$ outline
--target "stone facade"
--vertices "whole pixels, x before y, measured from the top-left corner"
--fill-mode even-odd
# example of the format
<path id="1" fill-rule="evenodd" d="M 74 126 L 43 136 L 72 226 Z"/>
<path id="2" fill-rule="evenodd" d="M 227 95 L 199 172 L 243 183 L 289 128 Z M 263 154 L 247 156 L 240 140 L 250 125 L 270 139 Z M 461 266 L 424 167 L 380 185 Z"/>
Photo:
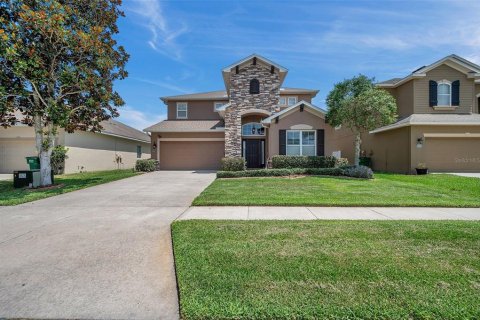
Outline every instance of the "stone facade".
<path id="1" fill-rule="evenodd" d="M 225 153 L 226 157 L 242 157 L 242 139 L 241 134 L 242 112 L 252 109 L 260 109 L 268 111 L 270 113 L 274 112 L 279 102 L 280 89 L 281 83 L 278 71 L 275 67 L 274 73 L 271 73 L 270 67 L 258 61 L 255 66 L 252 61 L 250 64 L 239 68 L 239 74 L 232 70 L 230 78 L 230 101 L 231 105 L 226 109 L 225 116 Z M 259 94 L 250 94 L 250 81 L 253 79 L 258 79 L 260 83 L 260 90 Z"/>

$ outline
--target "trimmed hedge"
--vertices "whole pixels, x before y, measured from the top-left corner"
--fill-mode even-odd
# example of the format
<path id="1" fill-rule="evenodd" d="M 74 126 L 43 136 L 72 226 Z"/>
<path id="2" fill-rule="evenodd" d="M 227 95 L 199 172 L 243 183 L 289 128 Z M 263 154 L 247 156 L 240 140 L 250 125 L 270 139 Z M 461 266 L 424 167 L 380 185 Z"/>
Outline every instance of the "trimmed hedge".
<path id="1" fill-rule="evenodd" d="M 224 171 L 242 171 L 246 169 L 246 163 L 244 158 L 240 157 L 226 157 L 221 159 L 221 170 Z"/>
<path id="2" fill-rule="evenodd" d="M 333 168 L 337 166 L 337 158 L 330 156 L 294 156 L 276 155 L 272 157 L 272 168 L 276 169 L 285 168 L 289 169 L 292 168 Z"/>
<path id="3" fill-rule="evenodd" d="M 342 169 L 338 168 L 294 168 L 290 169 L 264 169 L 256 170 L 234 171 L 217 171 L 217 178 L 230 178 L 253 177 L 266 177 L 279 176 L 302 175 L 319 175 L 338 176 L 342 176 L 344 173 Z"/>
<path id="4" fill-rule="evenodd" d="M 157 166 L 157 160 L 151 159 L 141 159 L 136 161 L 135 169 L 136 171 L 145 172 L 151 172 L 156 170 Z"/>

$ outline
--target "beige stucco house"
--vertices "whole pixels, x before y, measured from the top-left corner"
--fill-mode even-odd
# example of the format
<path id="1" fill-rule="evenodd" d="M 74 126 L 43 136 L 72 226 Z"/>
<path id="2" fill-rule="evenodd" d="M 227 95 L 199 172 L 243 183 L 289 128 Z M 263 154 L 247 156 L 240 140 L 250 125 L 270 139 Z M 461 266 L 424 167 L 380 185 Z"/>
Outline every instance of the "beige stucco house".
<path id="1" fill-rule="evenodd" d="M 362 148 L 366 155 L 372 155 L 374 169 L 379 170 L 406 173 L 413 173 L 416 167 L 421 163 L 425 164 L 431 171 L 444 172 L 480 172 L 480 118 L 479 111 L 480 89 L 480 66 L 455 55 L 450 55 L 430 65 L 420 68 L 404 78 L 397 78 L 379 83 L 378 87 L 383 88 L 392 94 L 397 100 L 399 119 L 396 123 L 374 130 L 363 136 Z"/>
<path id="2" fill-rule="evenodd" d="M 77 131 L 71 134 L 60 131 L 55 141 L 55 145 L 65 145 L 68 149 L 68 158 L 65 163 L 65 173 L 133 168 L 137 159 L 150 159 L 150 137 L 145 133 L 114 120 L 102 121 L 103 130 L 98 133 Z M 24 125 L 18 125 L 5 129 L 0 127 L 0 173 L 11 173 L 16 170 L 25 170 L 29 168 L 24 157 L 37 155 L 34 138 L 34 128 Z"/>
<path id="3" fill-rule="evenodd" d="M 226 90 L 177 96 L 163 97 L 162 100 L 167 106 L 169 118 L 144 130 L 151 133 L 152 142 L 152 157 L 159 160 L 161 169 L 219 169 L 221 157 L 244 157 L 249 168 L 265 168 L 272 156 L 280 154 L 291 155 L 339 155 L 353 159 L 353 142 L 350 132 L 343 130 L 336 130 L 325 122 L 325 111 L 313 105 L 312 100 L 318 92 L 317 90 L 281 87 L 288 72 L 287 69 L 261 56 L 254 54 L 223 69 L 222 74 Z"/>
<path id="4" fill-rule="evenodd" d="M 273 155 L 333 155 L 348 158 L 352 163 L 354 151 L 354 139 L 350 130 L 331 127 L 325 120 L 325 111 L 313 105 L 311 100 L 318 94 L 317 90 L 281 87 L 288 73 L 287 69 L 261 56 L 254 54 L 223 69 L 222 74 L 226 90 L 166 97 L 161 98 L 168 108 L 168 119 L 144 129 L 151 134 L 152 158 L 159 159 L 160 169 L 218 169 L 222 157 L 244 157 L 249 168 L 266 168 Z M 374 170 L 413 173 L 418 163 L 425 163 L 433 171 L 480 171 L 480 121 L 478 101 L 480 96 L 480 67 L 460 57 L 452 55 L 416 71 L 404 78 L 399 78 L 379 83 L 378 87 L 388 90 L 397 100 L 399 118 L 397 123 L 362 134 L 362 150 L 367 156 L 371 156 Z"/>

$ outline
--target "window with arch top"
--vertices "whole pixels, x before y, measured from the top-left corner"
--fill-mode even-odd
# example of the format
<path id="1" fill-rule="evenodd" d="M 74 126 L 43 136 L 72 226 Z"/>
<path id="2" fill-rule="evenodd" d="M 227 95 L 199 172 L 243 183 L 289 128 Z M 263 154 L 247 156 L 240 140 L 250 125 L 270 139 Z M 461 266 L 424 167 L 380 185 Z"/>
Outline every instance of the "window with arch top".
<path id="1" fill-rule="evenodd" d="M 250 82 L 250 94 L 259 94 L 260 88 L 260 84 L 258 79 L 252 79 Z"/>
<path id="2" fill-rule="evenodd" d="M 242 136 L 264 136 L 265 134 L 265 128 L 261 125 L 263 124 L 259 123 L 251 122 L 253 123 L 248 123 L 243 125 L 242 128 Z"/>

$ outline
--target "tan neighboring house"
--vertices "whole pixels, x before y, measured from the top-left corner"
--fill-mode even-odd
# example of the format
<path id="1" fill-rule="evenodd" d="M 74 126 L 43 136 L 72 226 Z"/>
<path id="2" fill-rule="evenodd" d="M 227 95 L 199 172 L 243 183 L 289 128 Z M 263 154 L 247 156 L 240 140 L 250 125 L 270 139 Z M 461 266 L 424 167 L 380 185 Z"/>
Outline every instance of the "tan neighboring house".
<path id="1" fill-rule="evenodd" d="M 379 83 L 378 87 L 383 88 L 392 94 L 396 99 L 398 107 L 399 120 L 394 124 L 374 130 L 363 136 L 362 148 L 367 156 L 372 155 L 373 169 L 378 170 L 405 173 L 414 173 L 417 166 L 421 163 L 425 164 L 431 171 L 444 172 L 480 172 L 480 117 L 479 113 L 480 91 L 480 66 L 455 55 L 450 55 L 430 65 L 420 68 L 404 78 L 397 78 Z"/>
<path id="2" fill-rule="evenodd" d="M 145 133 L 114 120 L 109 120 L 102 123 L 103 129 L 101 133 L 83 132 L 79 131 L 69 134 L 61 130 L 55 141 L 55 145 L 65 145 L 68 149 L 68 158 L 65 163 L 65 173 L 133 168 L 137 159 L 150 159 L 150 137 Z M 26 156 L 33 156 L 37 154 L 34 138 L 34 128 L 24 125 L 19 125 L 5 129 L 0 128 L 0 173 L 11 173 L 16 170 L 27 170 L 28 166 L 25 159 Z"/>
<path id="3" fill-rule="evenodd" d="M 259 55 L 254 54 L 223 69 L 222 74 L 226 90 L 210 92 L 164 97 L 160 99 L 167 105 L 168 119 L 143 130 L 151 133 L 152 157 L 159 160 L 160 168 L 168 170 L 203 169 L 219 169 L 221 157 L 245 157 L 248 168 L 262 168 L 267 166 L 273 155 L 337 155 L 353 159 L 353 141 L 350 133 L 344 130 L 336 130 L 325 122 L 325 111 L 313 105 L 311 100 L 317 95 L 318 90 L 281 87 L 287 74 L 287 69 Z"/>

